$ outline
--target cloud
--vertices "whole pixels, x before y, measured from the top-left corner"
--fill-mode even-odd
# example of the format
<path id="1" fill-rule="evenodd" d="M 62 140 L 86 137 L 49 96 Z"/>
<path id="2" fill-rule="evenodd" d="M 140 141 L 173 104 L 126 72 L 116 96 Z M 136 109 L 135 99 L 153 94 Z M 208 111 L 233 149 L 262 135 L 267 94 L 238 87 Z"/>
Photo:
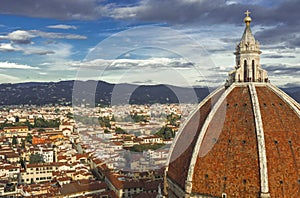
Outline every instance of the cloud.
<path id="1" fill-rule="evenodd" d="M 206 0 L 138 0 L 134 3 L 125 5 L 122 3 L 117 1 L 113 2 L 94 0 L 54 0 L 50 1 L 30 0 L 24 0 L 20 1 L 14 0 L 2 0 L 0 3 L 0 13 L 5 14 L 13 14 L 33 17 L 50 18 L 66 20 L 94 20 L 103 17 L 109 17 L 117 19 L 134 19 L 148 21 L 175 23 L 184 23 L 212 21 L 220 23 L 241 23 L 238 17 L 246 9 L 265 11 L 263 1 L 258 1 L 262 6 L 250 4 L 245 1 L 241 3 L 228 3 L 228 1 L 220 0 L 213 0 L 215 1 Z"/>
<path id="2" fill-rule="evenodd" d="M 100 18 L 104 13 L 105 15 L 106 10 L 105 6 L 99 4 L 99 0 L 53 0 L 49 1 L 31 0 L 24 0 L 20 1 L 16 0 L 0 0 L 0 13 L 5 14 L 12 14 L 24 16 L 46 18 L 51 18 L 63 20 L 89 20 L 96 19 Z"/>
<path id="3" fill-rule="evenodd" d="M 289 64 L 285 63 L 281 64 L 271 63 L 273 64 L 266 64 L 262 65 L 262 68 L 266 70 L 267 70 L 271 82 L 280 87 L 284 86 L 287 87 L 291 86 L 291 84 L 300 84 L 299 78 L 300 72 L 300 64 Z"/>
<path id="4" fill-rule="evenodd" d="M 197 1 L 195 0 L 141 0 L 138 4 L 128 7 L 121 7 L 116 4 L 110 8 L 110 17 L 118 19 L 132 19 L 144 21 L 159 22 L 164 22 L 175 25 L 181 24 L 186 26 L 191 25 L 205 26 L 206 25 L 230 25 L 241 26 L 243 23 L 243 12 L 248 9 L 251 11 L 253 20 L 252 26 L 258 25 L 262 27 L 255 35 L 264 45 L 284 43 L 288 48 L 300 47 L 300 23 L 299 19 L 300 15 L 299 11 L 300 5 L 298 0 L 292 0 L 282 1 L 278 0 L 274 1 L 263 1 L 261 0 L 253 2 L 245 1 L 232 1 L 214 0 L 216 1 L 202 0 Z"/>
<path id="5" fill-rule="evenodd" d="M 259 9 L 260 6 L 253 5 L 235 4 L 228 4 L 223 0 L 214 0 L 216 1 L 202 0 L 198 1 L 194 0 L 154 0 L 150 1 L 146 0 L 140 0 L 138 5 L 134 5 L 130 7 L 121 7 L 116 4 L 110 8 L 110 17 L 120 19 L 132 19 L 132 18 L 145 21 L 164 22 L 175 24 L 197 23 L 204 24 L 214 23 L 231 24 L 240 24 L 241 21 L 239 16 L 243 13 L 244 10 L 252 8 Z"/>
<path id="6" fill-rule="evenodd" d="M 44 55 L 55 54 L 55 52 L 51 50 L 37 49 L 32 49 L 28 48 L 30 49 L 24 49 L 23 51 L 25 55 L 29 55 L 33 54 L 38 55 Z"/>
<path id="7" fill-rule="evenodd" d="M 30 0 L 24 0 L 20 1 L 14 0 L 2 0 L 0 3 L 0 13 L 5 14 L 13 14 L 33 17 L 50 18 L 69 20 L 94 20 L 103 17 L 109 17 L 117 19 L 134 19 L 144 21 L 164 22 L 176 24 L 196 23 L 207 24 L 233 24 L 240 25 L 242 21 L 241 16 L 246 9 L 250 9 L 255 17 L 255 20 L 261 24 L 268 25 L 278 24 L 282 22 L 292 24 L 292 23 L 299 24 L 298 17 L 299 3 L 297 0 L 290 0 L 284 1 L 278 0 L 272 1 L 267 1 L 260 0 L 256 1 L 216 0 L 213 1 L 209 0 L 138 0 L 134 3 L 126 4 L 117 1 L 111 2 L 95 0 L 54 0 L 50 1 Z M 74 26 L 62 25 L 47 26 L 50 27 L 64 29 L 74 28 Z"/>
<path id="8" fill-rule="evenodd" d="M 20 45 L 16 45 L 16 46 L 11 43 L 0 43 L 0 51 L 5 52 L 22 52 L 26 55 L 44 55 L 55 54 L 55 51 L 47 49 L 44 48 L 44 47 L 28 46 Z"/>
<path id="9" fill-rule="evenodd" d="M 34 17 L 51 18 L 67 20 L 94 20 L 103 17 L 108 17 L 120 20 L 131 20 L 133 19 L 137 21 L 162 23 L 188 25 L 230 25 L 241 26 L 243 22 L 243 12 L 248 9 L 252 12 L 253 25 L 257 24 L 267 27 L 257 33 L 256 36 L 262 43 L 267 44 L 285 42 L 290 47 L 300 47 L 300 34 L 299 36 L 300 28 L 299 13 L 300 5 L 298 0 L 291 0 L 283 1 L 279 0 L 271 1 L 264 1 L 260 0 L 256 1 L 218 0 L 144 0 L 138 0 L 134 3 L 126 4 L 117 1 L 111 2 L 95 0 L 54 0 L 50 1 L 28 0 L 17 1 L 15 0 L 2 0 L 0 3 L 0 13 L 5 14 L 13 14 Z M 80 35 L 65 35 L 53 33 L 35 32 L 48 38 L 87 39 Z M 74 29 L 77 27 L 69 25 L 60 24 L 49 26 L 47 28 L 70 29 Z M 30 42 L 30 38 L 16 40 L 16 42 Z"/>
<path id="10" fill-rule="evenodd" d="M 275 27 L 260 31 L 255 34 L 256 38 L 261 41 L 266 45 L 280 44 L 281 45 L 285 47 L 283 48 L 289 48 L 300 47 L 300 41 L 299 43 L 300 35 L 300 22 L 299 25 L 293 26 L 288 25 L 286 24 L 282 24 Z"/>
<path id="11" fill-rule="evenodd" d="M 20 78 L 13 76 L 4 74 L 0 74 L 0 83 L 15 82 L 20 80 Z"/>
<path id="12" fill-rule="evenodd" d="M 35 70 L 40 68 L 30 66 L 28 65 L 15 63 L 7 62 L 0 62 L 0 68 L 3 69 L 28 69 Z"/>
<path id="13" fill-rule="evenodd" d="M 66 30 L 71 29 L 77 29 L 77 27 L 75 26 L 69 25 L 60 24 L 56 25 L 52 25 L 46 27 L 48 28 L 53 29 L 62 29 Z"/>
<path id="14" fill-rule="evenodd" d="M 0 43 L 0 51 L 6 52 L 10 52 L 19 51 L 21 50 L 15 47 L 10 43 Z"/>
<path id="15" fill-rule="evenodd" d="M 31 43 L 31 39 L 35 37 L 36 37 L 36 36 L 27 31 L 23 30 L 17 30 L 15 31 L 14 31 L 4 36 L 0 36 L 0 39 L 5 40 L 10 40 L 15 43 L 20 44 L 27 44 Z"/>
<path id="16" fill-rule="evenodd" d="M 74 34 L 59 33 L 53 32 L 45 32 L 37 30 L 30 30 L 29 32 L 36 36 L 37 36 L 50 39 L 79 39 L 79 40 L 83 39 L 87 39 L 87 37 L 85 36 Z"/>
<path id="17" fill-rule="evenodd" d="M 296 56 L 292 55 L 282 55 L 276 54 L 278 55 L 275 54 L 273 55 L 263 55 L 264 58 L 278 59 L 283 58 L 296 58 Z"/>
<path id="18" fill-rule="evenodd" d="M 217 24 L 230 24 L 241 25 L 243 21 L 243 15 L 245 10 L 250 10 L 256 24 L 266 25 L 291 24 L 299 24 L 299 13 L 298 11 L 300 7 L 298 0 L 290 0 L 284 1 L 278 0 L 270 2 L 262 1 L 262 0 L 250 2 L 246 0 L 240 1 L 232 1 L 216 0 L 214 1 L 206 0 L 141 0 L 136 4 L 128 7 L 121 6 L 116 3 L 109 6 L 109 12 L 107 13 L 110 17 L 118 19 L 135 19 L 144 21 L 163 22 L 174 24 L 202 24 L 206 25 Z"/>
<path id="19" fill-rule="evenodd" d="M 271 65 L 267 64 L 269 65 L 263 65 L 262 67 L 269 72 L 270 75 L 275 75 L 273 76 L 281 75 L 279 76 L 288 75 L 298 77 L 300 73 L 300 65 L 291 65 L 283 64 Z"/>
<path id="20" fill-rule="evenodd" d="M 119 59 L 113 60 L 97 59 L 85 62 L 83 62 L 77 61 L 66 63 L 72 67 L 80 67 L 93 69 L 100 70 L 106 69 L 107 70 L 131 70 L 129 69 L 140 70 L 149 69 L 158 70 L 171 68 L 182 69 L 187 69 L 193 67 L 193 64 L 188 62 L 187 61 L 183 59 L 163 58 L 152 58 L 148 59 Z"/>
<path id="21" fill-rule="evenodd" d="M 61 33 L 51 32 L 45 32 L 37 30 L 17 30 L 5 35 L 0 35 L 0 39 L 5 40 L 9 40 L 16 44 L 32 44 L 32 41 L 30 41 L 34 38 L 39 37 L 50 39 L 87 39 L 87 37 L 85 36 L 74 34 Z"/>
<path id="22" fill-rule="evenodd" d="M 117 19 L 125 19 L 136 18 L 139 12 L 140 12 L 147 7 L 140 6 L 128 7 L 117 7 L 117 6 L 110 10 L 109 15 L 111 17 Z"/>
<path id="23" fill-rule="evenodd" d="M 11 43 L 0 43 L 0 51 L 5 52 L 22 52 L 26 55 L 32 55 L 30 54 L 39 55 L 52 55 L 57 54 L 57 57 L 68 57 L 70 54 L 70 45 L 65 44 L 61 43 L 55 41 L 47 42 L 47 46 L 43 45 L 40 45 L 39 41 L 35 42 L 32 41 L 33 39 L 38 37 L 50 39 L 87 39 L 87 37 L 85 36 L 74 34 L 70 34 L 50 32 L 45 32 L 37 30 L 17 30 L 5 35 L 1 35 L 0 40 L 7 40 Z M 67 55 L 65 50 L 68 46 Z"/>
<path id="24" fill-rule="evenodd" d="M 26 53 L 30 53 L 33 52 L 37 53 L 40 49 L 40 54 L 45 53 L 46 56 L 44 56 L 41 63 L 39 63 L 40 67 L 48 71 L 55 71 L 62 70 L 60 71 L 73 70 L 68 68 L 71 67 L 68 63 L 70 62 L 70 58 L 74 52 L 73 51 L 73 46 L 67 43 L 52 43 L 45 46 L 41 46 L 37 48 L 32 48 L 30 47 L 26 49 Z"/>
<path id="25" fill-rule="evenodd" d="M 155 84 L 169 84 L 183 86 L 190 86 L 191 84 L 204 85 L 196 81 L 198 79 L 218 79 L 211 82 L 215 84 L 224 82 L 224 78 L 220 79 L 220 75 L 213 71 L 213 76 L 210 78 L 212 72 L 203 67 L 201 71 L 195 66 L 184 59 L 180 58 L 150 58 L 148 59 L 121 59 L 113 60 L 97 59 L 85 62 L 75 61 L 66 62 L 63 68 L 69 68 L 69 70 L 77 71 L 77 79 L 96 79 L 116 83 L 135 83 L 139 82 Z"/>

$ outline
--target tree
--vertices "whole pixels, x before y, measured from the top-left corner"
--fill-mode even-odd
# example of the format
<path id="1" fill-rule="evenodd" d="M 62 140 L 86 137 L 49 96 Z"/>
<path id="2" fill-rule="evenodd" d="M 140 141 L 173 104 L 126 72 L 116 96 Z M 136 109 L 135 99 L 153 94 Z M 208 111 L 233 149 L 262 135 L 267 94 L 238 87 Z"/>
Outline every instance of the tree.
<path id="1" fill-rule="evenodd" d="M 22 139 L 21 142 L 21 148 L 23 148 L 24 149 L 26 145 L 26 143 L 24 139 Z"/>
<path id="2" fill-rule="evenodd" d="M 138 145 L 134 145 L 133 147 L 129 148 L 130 151 L 137 152 L 142 152 L 148 150 L 156 150 L 166 145 L 164 144 L 142 144 Z"/>
<path id="3" fill-rule="evenodd" d="M 42 118 L 35 118 L 34 123 L 34 127 L 37 128 L 55 128 L 59 127 L 60 123 L 59 119 L 51 120 L 46 120 Z"/>
<path id="4" fill-rule="evenodd" d="M 37 132 L 42 133 L 40 132 L 45 132 L 45 129 L 41 128 L 37 129 Z"/>
<path id="5" fill-rule="evenodd" d="M 150 122 L 148 121 L 149 117 L 144 115 L 139 115 L 136 113 L 135 113 L 132 115 L 131 116 L 134 122 L 138 123 L 139 122 Z"/>
<path id="6" fill-rule="evenodd" d="M 31 144 L 32 144 L 32 137 L 31 133 L 27 133 L 27 135 L 25 139 L 25 140 Z"/>
<path id="7" fill-rule="evenodd" d="M 18 144 L 18 140 L 16 136 L 13 136 L 12 141 L 12 145 L 17 145 Z"/>
<path id="8" fill-rule="evenodd" d="M 31 154 L 30 157 L 29 162 L 30 164 L 43 163 L 45 162 L 43 156 L 44 155 L 38 154 Z"/>
<path id="9" fill-rule="evenodd" d="M 112 128 L 111 127 L 110 121 L 109 117 L 99 117 L 98 119 L 99 123 L 101 126 L 102 127 Z"/>
<path id="10" fill-rule="evenodd" d="M 170 124 L 174 126 L 178 126 L 180 125 L 176 122 L 179 121 L 181 118 L 182 117 L 173 113 L 172 113 L 168 115 L 167 116 L 167 120 L 169 123 Z"/>
<path id="11" fill-rule="evenodd" d="M 114 116 L 114 114 L 111 119 L 111 121 L 115 122 L 116 120 Z"/>
<path id="12" fill-rule="evenodd" d="M 26 120 L 25 125 L 28 126 L 28 127 L 30 131 L 33 127 L 33 125 L 30 125 L 32 124 L 28 121 L 30 120 Z"/>
<path id="13" fill-rule="evenodd" d="M 175 134 L 173 130 L 170 128 L 166 126 L 163 127 L 155 134 L 163 138 L 164 140 L 174 138 Z"/>
<path id="14" fill-rule="evenodd" d="M 67 118 L 72 119 L 74 118 L 74 115 L 70 112 L 69 112 L 66 114 Z"/>
<path id="15" fill-rule="evenodd" d="M 119 127 L 116 127 L 115 132 L 117 134 L 127 134 L 126 131 Z"/>
<path id="16" fill-rule="evenodd" d="M 106 134 L 110 133 L 111 132 L 107 129 L 105 129 L 104 132 Z"/>
<path id="17" fill-rule="evenodd" d="M 19 160 L 19 161 L 21 165 L 22 168 L 25 168 L 26 166 L 26 164 L 23 158 L 21 156 Z"/>

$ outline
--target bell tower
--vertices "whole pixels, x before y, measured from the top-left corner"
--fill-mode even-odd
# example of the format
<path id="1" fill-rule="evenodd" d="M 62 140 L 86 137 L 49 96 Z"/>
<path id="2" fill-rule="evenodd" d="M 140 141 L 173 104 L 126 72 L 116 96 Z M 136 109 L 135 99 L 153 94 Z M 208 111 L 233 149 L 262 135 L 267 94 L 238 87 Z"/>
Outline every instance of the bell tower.
<path id="1" fill-rule="evenodd" d="M 268 76 L 266 71 L 261 68 L 260 61 L 260 54 L 261 54 L 259 42 L 255 39 L 251 31 L 250 24 L 252 20 L 250 16 L 250 12 L 248 10 L 245 12 L 246 16 L 244 19 L 245 24 L 246 24 L 244 32 L 242 37 L 240 41 L 237 45 L 234 53 L 236 57 L 236 62 L 235 69 L 229 73 L 229 79 L 227 80 L 227 84 L 231 84 L 235 82 L 268 82 Z"/>

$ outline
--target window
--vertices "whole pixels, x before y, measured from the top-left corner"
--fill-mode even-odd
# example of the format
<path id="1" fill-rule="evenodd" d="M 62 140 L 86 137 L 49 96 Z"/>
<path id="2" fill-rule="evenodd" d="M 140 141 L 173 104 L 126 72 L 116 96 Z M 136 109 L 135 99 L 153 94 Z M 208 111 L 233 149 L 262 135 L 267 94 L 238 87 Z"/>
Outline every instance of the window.
<path id="1" fill-rule="evenodd" d="M 226 193 L 222 193 L 222 198 L 227 198 L 227 194 Z"/>
<path id="2" fill-rule="evenodd" d="M 244 60 L 244 82 L 248 81 L 247 80 L 247 60 Z"/>
<path id="3" fill-rule="evenodd" d="M 256 73 L 255 68 L 255 62 L 256 61 L 252 60 L 252 81 L 255 82 L 255 71 Z"/>

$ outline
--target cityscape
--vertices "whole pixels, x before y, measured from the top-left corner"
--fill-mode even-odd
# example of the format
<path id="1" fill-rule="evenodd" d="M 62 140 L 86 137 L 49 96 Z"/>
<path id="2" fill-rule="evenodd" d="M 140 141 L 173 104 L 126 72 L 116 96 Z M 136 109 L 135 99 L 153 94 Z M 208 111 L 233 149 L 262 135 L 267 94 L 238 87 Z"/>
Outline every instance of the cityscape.
<path id="1" fill-rule="evenodd" d="M 299 3 L 295 0 L 279 1 L 239 1 L 231 0 L 219 1 L 197 0 L 131 0 L 127 1 L 109 0 L 55 0 L 51 1 L 25 0 L 21 2 L 14 0 L 1 0 L 0 5 L 0 139 L 0 197 L 7 198 L 72 198 L 171 198 L 300 197 L 300 55 Z"/>
<path id="2" fill-rule="evenodd" d="M 73 107 L 65 106 L 33 106 L 5 107 L 1 109 L 1 160 L 1 196 L 42 197 L 75 197 L 92 194 L 102 197 L 109 196 L 123 196 L 130 197 L 130 194 L 138 194 L 142 192 L 157 194 L 159 186 L 163 184 L 164 170 L 168 155 L 169 147 L 182 121 L 181 116 L 186 117 L 189 112 L 182 112 L 179 108 L 192 109 L 188 104 L 183 107 L 176 104 L 170 104 L 162 105 L 156 104 L 152 112 L 148 105 L 131 105 L 125 106 L 89 108 L 82 116 L 75 118 Z M 115 112 L 124 112 L 124 115 L 112 114 Z"/>

